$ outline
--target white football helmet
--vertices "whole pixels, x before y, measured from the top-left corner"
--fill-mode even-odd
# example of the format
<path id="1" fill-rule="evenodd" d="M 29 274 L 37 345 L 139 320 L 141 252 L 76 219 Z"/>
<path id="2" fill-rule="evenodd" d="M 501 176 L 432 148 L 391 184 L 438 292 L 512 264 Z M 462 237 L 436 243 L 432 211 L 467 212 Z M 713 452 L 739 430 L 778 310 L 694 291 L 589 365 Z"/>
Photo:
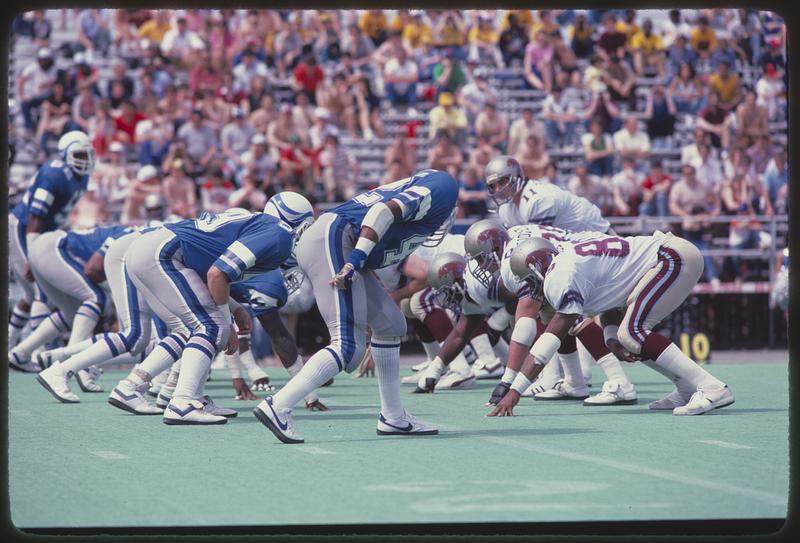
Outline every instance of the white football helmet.
<path id="1" fill-rule="evenodd" d="M 298 240 L 302 234 L 314 221 L 314 217 L 313 208 L 311 204 L 305 197 L 298 193 L 290 191 L 283 191 L 271 197 L 265 206 L 264 213 L 277 217 L 292 227 L 295 235 L 295 239 Z"/>
<path id="2" fill-rule="evenodd" d="M 313 289 L 311 282 L 299 267 L 295 267 L 284 273 L 284 281 L 288 294 L 287 303 L 278 311 L 282 314 L 299 314 L 308 311 L 313 305 L 315 301 Z"/>
<path id="3" fill-rule="evenodd" d="M 93 171 L 96 160 L 96 155 L 90 139 L 87 134 L 79 130 L 75 130 L 66 133 L 58 140 L 58 152 L 60 157 L 73 171 L 79 175 L 88 175 Z"/>

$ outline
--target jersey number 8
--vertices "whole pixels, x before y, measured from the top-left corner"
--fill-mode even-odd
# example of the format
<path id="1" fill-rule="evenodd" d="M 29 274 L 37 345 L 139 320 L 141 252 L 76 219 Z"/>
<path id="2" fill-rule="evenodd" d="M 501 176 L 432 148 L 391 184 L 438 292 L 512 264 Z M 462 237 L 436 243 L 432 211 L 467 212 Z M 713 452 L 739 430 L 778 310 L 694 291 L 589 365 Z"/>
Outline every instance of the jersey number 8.
<path id="1" fill-rule="evenodd" d="M 624 239 L 617 237 L 607 237 L 602 239 L 590 240 L 576 244 L 574 247 L 576 254 L 583 256 L 599 256 L 622 257 L 627 256 L 630 251 L 629 243 Z"/>

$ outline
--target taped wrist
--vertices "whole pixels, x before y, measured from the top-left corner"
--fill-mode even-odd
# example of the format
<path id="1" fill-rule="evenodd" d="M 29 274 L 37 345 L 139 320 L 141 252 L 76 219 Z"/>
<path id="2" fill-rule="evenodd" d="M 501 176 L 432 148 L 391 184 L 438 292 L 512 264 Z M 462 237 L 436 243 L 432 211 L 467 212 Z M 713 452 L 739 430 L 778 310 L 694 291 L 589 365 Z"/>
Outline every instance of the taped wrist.
<path id="1" fill-rule="evenodd" d="M 608 325 L 603 328 L 604 341 L 607 345 L 608 339 L 617 339 L 618 335 L 618 325 Z"/>
<path id="2" fill-rule="evenodd" d="M 536 364 L 542 365 L 546 365 L 558 350 L 561 344 L 561 340 L 555 335 L 549 332 L 544 332 L 531 348 L 530 353 L 533 357 Z"/>
<path id="3" fill-rule="evenodd" d="M 217 309 L 221 312 L 223 317 L 222 321 L 224 324 L 229 326 L 231 323 L 231 312 L 228 304 L 226 303 L 217 306 Z"/>
<path id="4" fill-rule="evenodd" d="M 231 374 L 232 379 L 242 378 L 242 367 L 238 352 L 231 355 L 223 354 L 226 365 L 229 370 Z"/>
<path id="5" fill-rule="evenodd" d="M 522 317 L 515 323 L 511 338 L 511 340 L 524 345 L 531 345 L 536 335 L 537 327 L 535 319 L 528 317 Z"/>

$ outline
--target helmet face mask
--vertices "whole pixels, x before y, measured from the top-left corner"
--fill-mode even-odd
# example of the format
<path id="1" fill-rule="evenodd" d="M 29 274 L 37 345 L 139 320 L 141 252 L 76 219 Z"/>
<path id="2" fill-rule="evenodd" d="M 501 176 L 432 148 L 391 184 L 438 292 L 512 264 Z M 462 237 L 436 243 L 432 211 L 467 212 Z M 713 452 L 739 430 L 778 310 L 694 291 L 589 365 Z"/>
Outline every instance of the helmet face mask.
<path id="1" fill-rule="evenodd" d="M 464 276 L 466 268 L 466 263 L 463 256 L 453 252 L 445 252 L 435 257 L 429 265 L 427 277 L 428 286 L 433 289 L 436 302 L 441 306 L 460 315 L 460 306 L 466 291 Z"/>
<path id="2" fill-rule="evenodd" d="M 487 189 L 490 196 L 498 206 L 510 202 L 518 192 L 520 183 L 519 180 L 515 180 L 510 177 L 504 177 L 502 178 L 494 178 L 491 182 L 487 182 Z"/>
<path id="3" fill-rule="evenodd" d="M 79 175 L 88 175 L 93 171 L 96 161 L 96 156 L 95 151 L 88 136 L 82 131 L 75 130 L 67 133 L 60 138 L 58 142 L 58 150 L 61 158 L 73 171 Z"/>
<path id="4" fill-rule="evenodd" d="M 546 273 L 553 261 L 553 257 L 557 254 L 557 249 L 551 242 L 542 238 L 529 238 L 519 244 L 511 255 L 509 264 L 512 274 L 527 284 L 531 290 L 531 295 L 541 297 Z"/>
<path id="5" fill-rule="evenodd" d="M 455 220 L 456 212 L 456 208 L 454 207 L 451 213 L 438 229 L 433 232 L 422 244 L 423 247 L 430 248 L 439 246 L 449 232 Z"/>
<path id="6" fill-rule="evenodd" d="M 497 205 L 499 206 L 509 202 L 517 195 L 522 188 L 525 178 L 524 173 L 519 163 L 514 157 L 507 155 L 501 155 L 492 159 L 487 165 L 485 169 L 485 181 L 489 194 Z"/>
<path id="7" fill-rule="evenodd" d="M 434 296 L 437 304 L 442 307 L 450 310 L 457 314 L 457 315 L 461 313 L 461 303 L 465 296 L 465 288 L 463 279 L 459 279 L 451 285 L 446 285 L 434 290 Z"/>
<path id="8" fill-rule="evenodd" d="M 492 279 L 499 271 L 502 252 L 510 238 L 507 230 L 499 223 L 489 218 L 476 222 L 469 228 L 465 236 L 464 246 L 468 258 L 474 261 L 476 265 L 470 267 L 470 272 L 482 285 L 488 288 Z"/>

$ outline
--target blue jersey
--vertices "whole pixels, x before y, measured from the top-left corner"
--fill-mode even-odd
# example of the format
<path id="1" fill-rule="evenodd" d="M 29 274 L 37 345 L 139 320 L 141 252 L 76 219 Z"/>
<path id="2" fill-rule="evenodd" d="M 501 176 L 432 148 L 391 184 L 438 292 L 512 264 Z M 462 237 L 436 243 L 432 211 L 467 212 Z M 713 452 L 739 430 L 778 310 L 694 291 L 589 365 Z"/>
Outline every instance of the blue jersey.
<path id="1" fill-rule="evenodd" d="M 88 182 L 88 176 L 81 176 L 77 174 L 63 161 L 56 159 L 46 163 L 37 171 L 31 184 L 26 191 L 21 201 L 13 208 L 12 212 L 18 219 L 22 235 L 20 237 L 24 250 L 27 251 L 24 232 L 27 223 L 29 214 L 41 218 L 43 223 L 42 232 L 53 231 L 63 224 L 77 201 L 86 190 Z"/>
<path id="2" fill-rule="evenodd" d="M 120 225 L 114 225 L 105 227 L 97 227 L 86 230 L 69 230 L 65 239 L 68 250 L 74 256 L 83 261 L 88 261 L 95 252 L 99 252 L 104 255 L 111 241 L 134 231 L 133 228 Z"/>
<path id="3" fill-rule="evenodd" d="M 256 317 L 271 313 L 276 311 L 285 305 L 288 298 L 288 292 L 284 282 L 283 273 L 277 269 L 231 285 L 230 296 L 239 303 L 251 309 Z"/>
<path id="4" fill-rule="evenodd" d="M 204 280 L 209 269 L 214 266 L 223 271 L 231 282 L 245 280 L 275 269 L 282 265 L 291 255 L 294 244 L 294 235 L 291 227 L 276 217 L 262 213 L 252 213 L 242 210 L 238 210 L 215 214 L 207 214 L 200 218 L 186 220 L 163 226 L 175 234 L 180 243 L 183 263 L 200 274 Z"/>
<path id="5" fill-rule="evenodd" d="M 364 268 L 377 269 L 399 263 L 419 246 L 449 218 L 454 211 L 459 191 L 458 182 L 446 172 L 428 169 L 420 171 L 410 177 L 380 187 L 360 195 L 328 211 L 341 217 L 354 226 L 357 235 L 363 220 L 370 207 L 380 202 L 394 201 L 399 204 L 402 211 L 402 219 L 392 224 L 371 252 Z"/>

